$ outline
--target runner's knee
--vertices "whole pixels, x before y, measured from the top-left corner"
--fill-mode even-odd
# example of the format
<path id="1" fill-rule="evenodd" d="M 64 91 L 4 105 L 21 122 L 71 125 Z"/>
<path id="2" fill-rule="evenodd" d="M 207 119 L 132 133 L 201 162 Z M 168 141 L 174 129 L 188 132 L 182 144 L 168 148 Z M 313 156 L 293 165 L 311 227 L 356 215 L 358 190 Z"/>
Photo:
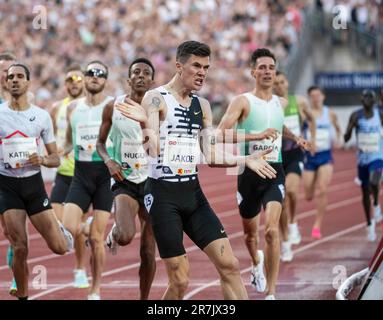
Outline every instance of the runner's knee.
<path id="1" fill-rule="evenodd" d="M 92 248 L 104 247 L 103 241 L 103 239 L 101 235 L 97 234 L 91 234 L 89 238 L 89 241 Z"/>
<path id="2" fill-rule="evenodd" d="M 224 279 L 234 275 L 239 275 L 240 271 L 239 270 L 239 262 L 237 258 L 233 256 L 232 257 L 223 259 L 219 264 L 219 274 L 220 272 L 222 278 L 224 278 Z"/>
<path id="3" fill-rule="evenodd" d="M 265 239 L 268 244 L 273 244 L 279 241 L 279 232 L 278 227 L 268 227 L 266 230 L 265 235 Z"/>
<path id="4" fill-rule="evenodd" d="M 20 259 L 26 259 L 28 255 L 28 251 L 29 252 L 27 243 L 21 242 L 17 242 L 12 245 L 14 251 L 14 255 Z"/>
<path id="5" fill-rule="evenodd" d="M 247 230 L 246 232 L 245 230 L 245 242 L 248 244 L 252 244 L 256 246 L 257 246 L 259 242 L 259 238 L 257 233 L 256 232 Z"/>

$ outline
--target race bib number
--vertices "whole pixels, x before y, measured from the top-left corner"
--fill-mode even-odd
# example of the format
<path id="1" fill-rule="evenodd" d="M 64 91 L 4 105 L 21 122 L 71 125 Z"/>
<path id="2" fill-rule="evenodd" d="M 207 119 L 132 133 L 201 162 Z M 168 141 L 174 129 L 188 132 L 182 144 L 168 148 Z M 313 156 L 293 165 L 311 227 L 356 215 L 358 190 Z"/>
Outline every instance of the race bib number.
<path id="1" fill-rule="evenodd" d="M 266 139 L 258 141 L 253 141 L 249 142 L 249 154 L 258 153 L 260 153 L 266 150 L 271 149 L 273 150 L 265 156 L 264 159 L 268 162 L 279 162 L 280 158 L 279 157 L 281 149 L 282 141 L 282 135 L 278 133 L 277 139 L 273 141 L 270 139 Z"/>
<path id="2" fill-rule="evenodd" d="M 123 169 L 131 168 L 137 170 L 144 168 L 146 168 L 148 163 L 146 153 L 142 146 L 142 142 L 131 141 L 131 139 L 123 138 L 121 144 L 121 162 Z"/>
<path id="3" fill-rule="evenodd" d="M 80 160 L 92 160 L 92 155 L 96 150 L 96 143 L 98 138 L 99 130 L 101 122 L 92 122 L 85 124 L 78 124 L 76 130 L 76 141 L 79 153 Z"/>
<path id="4" fill-rule="evenodd" d="M 377 131 L 376 133 L 358 133 L 358 146 L 361 151 L 365 153 L 370 153 L 379 152 L 380 139 L 380 135 Z"/>
<path id="5" fill-rule="evenodd" d="M 163 165 L 170 167 L 175 174 L 180 175 L 192 174 L 196 173 L 196 166 L 199 161 L 200 150 L 198 140 L 194 138 L 182 137 L 175 137 L 167 136 L 165 142 L 164 154 Z"/>
<path id="6" fill-rule="evenodd" d="M 326 150 L 332 149 L 331 148 L 331 141 L 330 130 L 325 128 L 317 128 L 316 131 L 316 139 L 315 139 L 317 151 Z"/>
<path id="7" fill-rule="evenodd" d="M 11 139 L 6 139 L 2 140 L 2 146 L 4 158 L 4 165 L 6 169 L 10 169 L 10 168 L 14 169 L 21 168 L 27 165 L 28 160 L 30 155 L 34 153 L 38 153 L 36 138 L 13 138 Z"/>
<path id="8" fill-rule="evenodd" d="M 299 117 L 298 115 L 289 115 L 291 116 L 286 116 L 284 119 L 284 125 L 296 136 L 300 136 L 301 134 L 300 124 Z"/>

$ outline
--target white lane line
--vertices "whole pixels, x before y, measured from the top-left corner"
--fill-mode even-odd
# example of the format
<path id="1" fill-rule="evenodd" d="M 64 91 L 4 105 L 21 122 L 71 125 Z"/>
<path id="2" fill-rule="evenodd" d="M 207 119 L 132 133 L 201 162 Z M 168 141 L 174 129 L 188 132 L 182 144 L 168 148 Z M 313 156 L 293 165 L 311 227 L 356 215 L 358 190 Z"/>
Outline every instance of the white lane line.
<path id="1" fill-rule="evenodd" d="M 63 289 L 72 287 L 72 282 L 65 284 L 58 287 L 47 290 L 37 294 L 30 297 L 30 300 L 33 300 L 51 293 L 59 291 Z M 352 204 L 355 202 L 360 201 L 360 196 L 345 200 L 329 205 L 327 211 L 331 210 L 348 205 Z M 110 270 L 102 273 L 102 277 L 115 274 L 124 271 L 139 267 L 140 262 L 135 264 L 129 265 L 119 268 Z M 297 215 L 297 219 L 300 220 L 306 218 L 315 214 L 316 210 L 311 210 Z M 229 235 L 228 238 L 233 239 L 243 236 L 243 230 Z M 196 245 L 189 247 L 186 250 L 187 253 L 189 253 L 200 249 Z M 237 213 L 237 210 L 230 210 L 232 215 Z M 161 261 L 160 257 L 156 256 L 156 261 Z M 264 230 L 264 225 L 260 226 L 260 230 Z"/>
<path id="2" fill-rule="evenodd" d="M 360 229 L 366 225 L 365 223 L 361 223 L 354 226 L 326 237 L 323 238 L 314 242 L 310 243 L 295 250 L 293 250 L 294 255 L 298 254 L 314 247 L 342 236 L 353 232 Z M 220 281 L 219 279 L 218 279 L 205 284 L 200 287 L 193 290 L 187 294 L 185 295 L 184 300 L 187 300 L 191 298 L 197 294 L 210 287 L 219 285 Z M 241 270 L 241 274 L 247 273 L 251 270 L 251 266 L 247 268 Z M 276 284 L 279 285 L 279 283 Z"/>

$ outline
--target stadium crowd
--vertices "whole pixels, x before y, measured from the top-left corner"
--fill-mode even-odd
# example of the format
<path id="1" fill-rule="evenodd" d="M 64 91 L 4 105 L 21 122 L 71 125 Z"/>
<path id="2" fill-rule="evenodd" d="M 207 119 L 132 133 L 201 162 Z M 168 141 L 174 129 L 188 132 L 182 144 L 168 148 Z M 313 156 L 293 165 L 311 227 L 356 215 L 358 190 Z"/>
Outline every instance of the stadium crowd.
<path id="1" fill-rule="evenodd" d="M 127 65 L 138 56 L 148 57 L 153 61 L 156 68 L 156 83 L 162 83 L 171 76 L 175 47 L 185 39 L 193 39 L 205 42 L 211 46 L 213 53 L 209 78 L 204 89 L 201 93 L 210 100 L 213 107 L 218 106 L 226 107 L 228 102 L 235 95 L 251 88 L 251 76 L 247 67 L 251 52 L 260 47 L 269 46 L 282 64 L 291 49 L 298 41 L 304 17 L 304 11 L 310 1 L 302 0 L 252 0 L 180 0 L 135 0 L 103 1 L 95 0 L 17 1 L 0 1 L 0 48 L 15 53 L 18 59 L 27 63 L 31 67 L 33 80 L 31 90 L 35 95 L 37 105 L 49 108 L 52 102 L 64 96 L 63 73 L 66 68 L 73 63 L 83 64 L 93 59 L 99 59 L 105 62 L 110 68 L 107 92 L 114 96 L 126 91 Z"/>

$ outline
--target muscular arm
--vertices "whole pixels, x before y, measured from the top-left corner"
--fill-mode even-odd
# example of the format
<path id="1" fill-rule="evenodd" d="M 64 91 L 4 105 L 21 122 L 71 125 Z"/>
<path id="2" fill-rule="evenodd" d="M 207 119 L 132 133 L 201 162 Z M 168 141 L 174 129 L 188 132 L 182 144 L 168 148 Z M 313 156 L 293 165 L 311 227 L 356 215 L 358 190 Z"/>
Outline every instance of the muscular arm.
<path id="1" fill-rule="evenodd" d="M 346 143 L 350 140 L 352 136 L 352 132 L 355 127 L 356 127 L 357 121 L 357 113 L 355 112 L 353 112 L 350 116 L 346 131 L 344 135 L 344 142 Z"/>
<path id="2" fill-rule="evenodd" d="M 156 157 L 160 152 L 159 134 L 160 126 L 160 119 L 165 119 L 166 107 L 165 101 L 162 96 L 158 91 L 153 90 L 147 92 L 142 100 L 141 105 L 129 98 L 127 98 L 124 103 L 119 103 L 115 106 L 121 113 L 123 115 L 131 119 L 139 122 L 142 130 L 143 138 L 143 146 L 146 152 L 152 157 Z"/>
<path id="3" fill-rule="evenodd" d="M 210 167 L 235 167 L 241 164 L 250 164 L 250 157 L 253 165 L 255 159 L 260 158 L 266 153 L 262 154 L 257 157 L 253 155 L 254 156 L 238 156 L 228 153 L 221 149 L 217 147 L 216 142 L 216 138 L 215 131 L 212 126 L 212 115 L 211 108 L 209 102 L 205 99 L 199 97 L 203 114 L 203 125 L 201 148 L 207 162 Z M 274 171 L 265 161 L 261 160 L 262 169 L 259 170 L 269 177 L 272 177 L 272 173 L 270 173 L 270 169 Z"/>
<path id="4" fill-rule="evenodd" d="M 96 144 L 96 148 L 98 153 L 108 168 L 110 175 L 117 181 L 124 181 L 124 175 L 121 167 L 115 160 L 111 159 L 107 151 L 106 144 L 110 130 L 112 126 L 112 119 L 115 100 L 110 101 L 105 107 L 103 111 L 102 118 L 102 123 L 100 127 L 98 139 Z"/>
<path id="5" fill-rule="evenodd" d="M 106 105 L 103 111 L 102 118 L 102 123 L 100 127 L 98 139 L 96 144 L 96 148 L 98 153 L 105 163 L 110 159 L 108 152 L 107 153 L 106 143 L 112 124 L 112 119 L 114 103 L 114 99 Z"/>
<path id="6" fill-rule="evenodd" d="M 60 159 L 58 155 L 57 147 L 55 142 L 47 144 L 45 144 L 45 146 L 47 151 L 47 155 L 43 157 L 42 158 L 41 166 L 42 165 L 49 168 L 51 168 L 58 167 L 60 164 Z"/>
<path id="7" fill-rule="evenodd" d="M 339 124 L 338 119 L 335 112 L 331 110 L 330 111 L 330 115 L 331 121 L 336 131 L 337 137 L 337 141 L 338 143 L 342 143 L 342 133 L 341 128 Z"/>
<path id="8" fill-rule="evenodd" d="M 73 112 L 77 104 L 75 101 L 68 105 L 67 112 L 67 125 L 66 136 L 66 140 L 64 148 L 64 156 L 67 155 L 72 151 L 73 147 L 72 135 L 71 118 Z"/>
<path id="9" fill-rule="evenodd" d="M 148 92 L 144 97 L 141 104 L 145 111 L 147 116 L 147 121 L 140 122 L 143 132 L 144 144 L 144 148 L 151 157 L 155 157 L 159 155 L 160 151 L 159 133 L 160 125 L 160 119 L 162 115 L 166 112 L 166 105 L 163 98 L 159 92 L 153 90 Z"/>
<path id="10" fill-rule="evenodd" d="M 315 119 L 310 110 L 308 104 L 307 100 L 303 97 L 301 96 L 297 96 L 298 106 L 302 121 L 307 121 L 308 123 L 311 139 L 311 143 L 315 143 L 316 133 L 316 126 Z"/>
<path id="11" fill-rule="evenodd" d="M 53 104 L 51 109 L 50 114 L 52 120 L 54 132 L 55 136 L 57 133 L 57 127 L 56 118 L 60 104 L 62 102 L 58 101 Z"/>
<path id="12" fill-rule="evenodd" d="M 261 140 L 265 139 L 269 137 L 276 138 L 276 131 L 273 129 L 268 129 L 263 132 L 259 134 L 246 133 L 240 133 L 234 130 L 231 130 L 236 124 L 243 116 L 249 108 L 249 103 L 245 96 L 241 95 L 234 98 L 232 102 L 230 103 L 215 132 L 216 142 L 223 142 L 234 143 L 257 140 Z"/>

